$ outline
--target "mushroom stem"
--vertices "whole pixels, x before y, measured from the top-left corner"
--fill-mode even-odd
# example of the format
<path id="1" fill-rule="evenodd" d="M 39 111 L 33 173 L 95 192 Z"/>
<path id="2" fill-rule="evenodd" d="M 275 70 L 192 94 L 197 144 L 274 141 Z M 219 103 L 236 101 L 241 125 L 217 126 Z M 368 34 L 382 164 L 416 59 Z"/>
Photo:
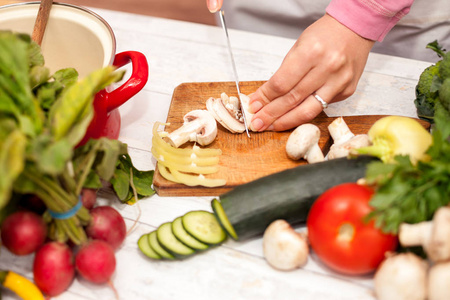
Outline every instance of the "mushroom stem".
<path id="1" fill-rule="evenodd" d="M 407 247 L 423 245 L 428 245 L 432 230 L 433 225 L 432 221 L 419 222 L 421 223 L 412 224 L 404 223 L 400 225 L 399 230 L 399 240 L 402 246 Z"/>

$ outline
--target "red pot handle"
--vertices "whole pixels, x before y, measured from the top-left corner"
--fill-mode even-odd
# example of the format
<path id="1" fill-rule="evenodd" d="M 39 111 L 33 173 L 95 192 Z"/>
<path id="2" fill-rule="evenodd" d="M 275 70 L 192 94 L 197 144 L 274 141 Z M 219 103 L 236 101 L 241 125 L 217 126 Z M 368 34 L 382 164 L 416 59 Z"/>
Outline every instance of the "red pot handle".
<path id="1" fill-rule="evenodd" d="M 108 113 L 117 108 L 139 92 L 145 85 L 148 79 L 148 64 L 146 58 L 142 53 L 135 51 L 125 51 L 115 55 L 113 65 L 119 68 L 131 62 L 132 64 L 132 73 L 129 79 L 117 88 L 110 92 L 106 92 L 106 90 L 101 91 L 107 99 L 106 104 L 106 108 Z"/>

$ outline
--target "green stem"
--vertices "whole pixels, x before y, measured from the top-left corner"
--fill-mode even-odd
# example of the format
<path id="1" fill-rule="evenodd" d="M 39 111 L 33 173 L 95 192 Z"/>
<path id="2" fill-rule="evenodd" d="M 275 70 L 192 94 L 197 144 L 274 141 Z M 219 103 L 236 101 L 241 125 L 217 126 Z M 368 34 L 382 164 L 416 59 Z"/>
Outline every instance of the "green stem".
<path id="1" fill-rule="evenodd" d="M 83 167 L 82 171 L 78 179 L 78 182 L 75 190 L 77 195 L 79 195 L 80 194 L 84 184 L 95 161 L 97 152 L 99 147 L 99 142 L 97 141 L 95 145 L 89 152 L 85 157 L 83 161 L 80 165 L 84 166 Z"/>
<path id="2" fill-rule="evenodd" d="M 1 270 L 0 271 L 0 284 L 2 285 L 4 282 L 9 271 Z"/>
<path id="3" fill-rule="evenodd" d="M 74 197 L 70 197 L 70 195 L 55 182 L 44 176 L 38 176 L 33 172 L 28 170 L 24 170 L 24 175 L 34 183 L 47 192 L 51 199 L 47 199 L 47 201 L 43 200 L 47 205 L 47 202 L 56 202 L 60 208 L 53 211 L 61 212 L 66 211 L 72 208 L 76 204 L 78 200 Z"/>

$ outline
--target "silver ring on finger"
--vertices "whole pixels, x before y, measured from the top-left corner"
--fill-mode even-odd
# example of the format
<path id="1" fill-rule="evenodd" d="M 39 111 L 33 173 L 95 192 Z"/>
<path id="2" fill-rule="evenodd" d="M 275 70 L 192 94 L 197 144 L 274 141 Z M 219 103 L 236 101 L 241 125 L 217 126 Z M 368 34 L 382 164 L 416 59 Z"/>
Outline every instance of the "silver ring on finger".
<path id="1" fill-rule="evenodd" d="M 319 95 L 316 94 L 312 95 L 314 96 L 316 100 L 320 102 L 324 110 L 325 109 L 328 107 L 328 103 L 323 100 Z"/>

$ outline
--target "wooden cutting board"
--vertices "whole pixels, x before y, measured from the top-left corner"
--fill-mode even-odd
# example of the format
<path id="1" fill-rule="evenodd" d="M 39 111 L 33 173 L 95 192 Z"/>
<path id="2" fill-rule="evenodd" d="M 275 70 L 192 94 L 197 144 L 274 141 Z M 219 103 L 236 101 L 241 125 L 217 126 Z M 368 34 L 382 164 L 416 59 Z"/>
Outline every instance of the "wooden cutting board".
<path id="1" fill-rule="evenodd" d="M 213 143 L 206 147 L 211 148 L 218 148 L 222 150 L 219 166 L 219 173 L 206 176 L 210 178 L 223 178 L 227 180 L 225 187 L 209 188 L 200 186 L 192 187 L 168 181 L 162 177 L 157 167 L 155 171 L 153 185 L 159 196 L 218 196 L 235 187 L 273 173 L 308 163 L 304 160 L 294 161 L 288 158 L 285 151 L 286 142 L 292 130 L 284 132 L 263 132 L 259 133 L 251 132 L 251 139 L 245 134 L 232 134 L 218 123 L 218 135 Z M 183 115 L 195 109 L 206 109 L 206 100 L 210 97 L 219 97 L 223 91 L 230 96 L 237 96 L 235 82 L 207 82 L 205 83 L 184 83 L 175 88 L 169 110 L 167 121 L 170 125 L 166 126 L 165 130 L 171 132 L 183 125 Z M 343 118 L 353 133 L 358 134 L 367 133 L 374 122 L 383 116 L 352 116 Z M 321 134 L 319 145 L 326 155 L 333 141 L 330 136 L 327 127 L 336 117 L 328 117 L 322 113 L 311 122 L 320 128 Z M 241 92 L 247 94 L 254 92 L 264 81 L 252 81 L 250 82 L 240 82 Z M 192 148 L 193 143 L 188 143 L 183 147 Z"/>

